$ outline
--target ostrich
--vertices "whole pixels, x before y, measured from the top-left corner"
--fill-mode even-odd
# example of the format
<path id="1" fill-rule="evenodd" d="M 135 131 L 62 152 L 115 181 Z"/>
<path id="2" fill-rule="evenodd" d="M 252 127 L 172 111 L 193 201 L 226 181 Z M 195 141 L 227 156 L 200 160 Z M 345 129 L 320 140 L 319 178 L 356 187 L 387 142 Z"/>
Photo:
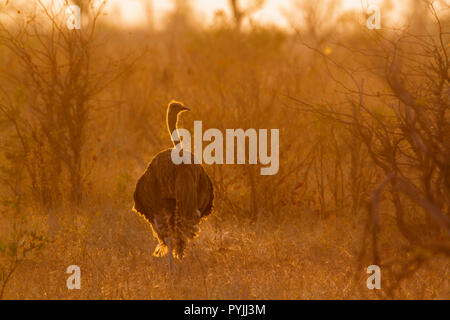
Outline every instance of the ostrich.
<path id="1" fill-rule="evenodd" d="M 152 227 L 153 235 L 159 240 L 153 256 L 162 257 L 169 252 L 169 263 L 171 275 L 174 267 L 174 256 L 181 261 L 187 241 L 195 238 L 199 233 L 198 223 L 211 213 L 214 195 L 211 180 L 202 166 L 191 161 L 192 164 L 181 164 L 177 165 L 172 162 L 171 153 L 172 147 L 160 152 L 154 157 L 144 173 L 138 180 L 134 194 L 134 210 L 145 217 Z M 176 143 L 173 138 L 178 136 L 177 125 L 179 113 L 191 110 L 178 101 L 173 101 L 167 107 L 166 122 L 174 147 Z M 194 155 L 190 154 L 192 161 Z"/>

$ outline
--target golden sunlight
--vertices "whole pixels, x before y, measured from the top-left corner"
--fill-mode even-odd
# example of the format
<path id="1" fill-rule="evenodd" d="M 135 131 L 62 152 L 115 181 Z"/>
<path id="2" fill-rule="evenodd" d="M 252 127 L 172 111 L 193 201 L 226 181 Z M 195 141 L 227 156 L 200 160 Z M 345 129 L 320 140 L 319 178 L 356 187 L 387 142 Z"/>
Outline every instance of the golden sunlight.
<path id="1" fill-rule="evenodd" d="M 269 300 L 402 300 L 449 299 L 450 283 L 450 0 L 0 0 L 0 300 L 155 300 L 155 305 L 144 304 L 148 315 L 159 308 L 169 319 L 205 315 L 218 319 L 236 319 L 247 315 L 282 318 Z M 213 300 L 200 309 L 201 302 L 162 305 L 159 300 Z M 303 313 L 303 306 L 290 304 L 294 314 Z"/>
<path id="2" fill-rule="evenodd" d="M 108 0 L 106 10 L 120 16 L 119 20 L 125 25 L 133 27 L 141 25 L 147 22 L 149 18 L 148 14 L 152 14 L 152 19 L 156 27 L 160 27 L 166 14 L 173 10 L 175 1 L 161 0 Z M 288 27 L 286 16 L 295 0 L 266 0 L 263 7 L 252 14 L 251 19 L 257 22 L 277 25 L 281 27 Z M 213 23 L 215 14 L 220 11 L 230 14 L 229 0 L 196 0 L 190 2 L 191 6 L 199 17 L 199 19 L 205 25 L 210 25 Z M 367 7 L 367 0 L 341 0 L 341 10 L 362 10 Z M 370 0 L 369 3 L 376 4 L 381 0 Z M 114 17 L 115 22 L 118 18 Z M 150 13 L 149 9 L 154 12 Z"/>

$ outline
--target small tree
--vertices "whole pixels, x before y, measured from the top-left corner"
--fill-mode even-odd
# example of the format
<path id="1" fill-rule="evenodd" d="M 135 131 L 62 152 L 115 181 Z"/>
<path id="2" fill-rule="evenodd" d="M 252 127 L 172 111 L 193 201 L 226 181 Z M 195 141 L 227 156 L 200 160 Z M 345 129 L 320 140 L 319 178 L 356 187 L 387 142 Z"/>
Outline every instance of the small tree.
<path id="1" fill-rule="evenodd" d="M 252 0 L 245 8 L 242 4 L 242 1 L 236 0 L 229 0 L 229 4 L 232 14 L 236 30 L 240 30 L 244 19 L 250 16 L 254 13 L 259 10 L 264 6 L 265 2 L 265 0 Z"/>
<path id="2" fill-rule="evenodd" d="M 0 43 L 7 47 L 17 61 L 17 67 L 21 69 L 18 76 L 9 75 L 8 79 L 13 85 L 3 91 L 3 99 L 0 111 L 12 123 L 26 160 L 26 166 L 35 198 L 46 208 L 56 207 L 61 199 L 66 195 L 75 206 L 79 206 L 83 198 L 83 187 L 86 176 L 85 147 L 88 137 L 88 127 L 91 114 L 95 108 L 93 100 L 112 79 L 110 64 L 104 69 L 109 71 L 99 71 L 98 62 L 94 64 L 94 58 L 105 58 L 95 56 L 96 37 L 95 32 L 103 6 L 93 7 L 93 1 L 82 1 L 83 8 L 89 8 L 83 17 L 81 29 L 71 29 L 67 27 L 66 6 L 59 9 L 37 0 L 38 6 L 28 13 L 19 12 L 10 16 L 12 24 L 0 23 Z M 10 97 L 19 90 L 23 96 L 19 105 Z M 67 180 L 69 187 L 67 191 L 63 182 Z"/>

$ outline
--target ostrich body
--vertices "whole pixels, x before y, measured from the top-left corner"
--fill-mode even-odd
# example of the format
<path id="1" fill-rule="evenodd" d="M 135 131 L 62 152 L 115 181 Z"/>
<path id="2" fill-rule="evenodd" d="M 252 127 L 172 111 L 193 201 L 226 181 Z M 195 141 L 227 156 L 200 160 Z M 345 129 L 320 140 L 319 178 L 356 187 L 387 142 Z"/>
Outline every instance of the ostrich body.
<path id="1" fill-rule="evenodd" d="M 169 252 L 170 269 L 173 270 L 173 256 L 182 259 L 185 247 L 188 241 L 195 238 L 199 232 L 198 223 L 211 213 L 214 195 L 211 180 L 202 166 L 191 161 L 191 164 L 174 164 L 171 157 L 172 148 L 161 151 L 155 156 L 137 183 L 134 195 L 134 209 L 146 218 L 151 225 L 155 236 L 159 242 L 154 252 L 155 256 L 160 257 Z M 178 141 L 177 125 L 179 113 L 190 110 L 179 102 L 172 101 L 168 106 L 167 115 L 167 126 L 175 147 L 174 137 Z M 194 155 L 190 154 L 192 159 Z"/>

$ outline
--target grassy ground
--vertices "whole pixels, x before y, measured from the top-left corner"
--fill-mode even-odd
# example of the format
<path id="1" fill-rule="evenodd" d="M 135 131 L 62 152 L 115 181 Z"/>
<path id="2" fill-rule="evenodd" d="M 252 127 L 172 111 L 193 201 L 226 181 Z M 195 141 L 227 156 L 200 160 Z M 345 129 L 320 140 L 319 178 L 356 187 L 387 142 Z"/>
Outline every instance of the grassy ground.
<path id="1" fill-rule="evenodd" d="M 9 299 L 352 299 L 356 298 L 373 299 L 386 297 L 385 291 L 371 291 L 366 288 L 367 275 L 364 269 L 358 270 L 356 259 L 360 247 L 362 230 L 356 223 L 348 224 L 346 219 L 332 217 L 320 223 L 310 214 L 304 213 L 298 221 L 268 221 L 251 224 L 231 219 L 223 219 L 216 214 L 202 224 L 200 237 L 189 244 L 186 256 L 182 263 L 177 264 L 177 278 L 172 289 L 169 275 L 167 258 L 154 258 L 152 253 L 156 243 L 149 227 L 143 219 L 131 211 L 122 214 L 112 208 L 100 214 L 84 213 L 69 224 L 61 223 L 58 232 L 48 246 L 33 259 L 23 261 L 8 283 L 4 298 Z M 436 259 L 403 282 L 396 298 L 448 298 L 449 262 L 445 260 Z M 81 267 L 81 290 L 68 290 L 66 286 L 66 268 L 73 264 Z M 389 281 L 389 275 L 382 274 L 382 286 Z M 389 241 L 384 241 L 383 248 L 389 250 Z"/>

